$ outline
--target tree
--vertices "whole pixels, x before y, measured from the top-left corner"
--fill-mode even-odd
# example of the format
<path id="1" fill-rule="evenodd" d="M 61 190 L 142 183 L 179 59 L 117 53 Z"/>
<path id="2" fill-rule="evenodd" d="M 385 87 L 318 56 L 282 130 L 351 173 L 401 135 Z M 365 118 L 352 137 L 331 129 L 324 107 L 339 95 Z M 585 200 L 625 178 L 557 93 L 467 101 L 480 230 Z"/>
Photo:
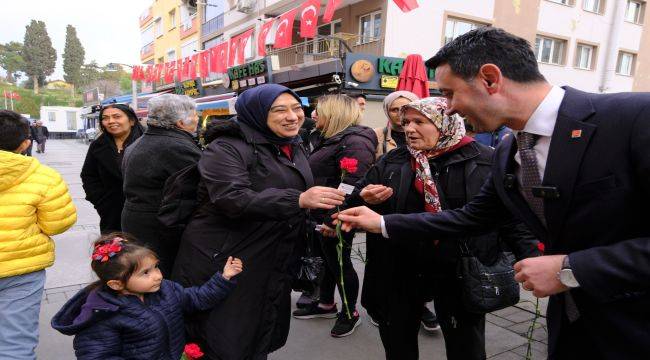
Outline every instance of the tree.
<path id="1" fill-rule="evenodd" d="M 73 85 L 71 92 L 74 96 L 74 90 L 75 86 L 79 86 L 81 81 L 81 67 L 84 63 L 85 51 L 80 41 L 77 36 L 76 29 L 71 25 L 67 25 L 66 32 L 66 41 L 63 56 L 63 61 L 64 79 L 69 83 Z"/>
<path id="2" fill-rule="evenodd" d="M 42 21 L 31 20 L 30 24 L 26 26 L 26 30 L 24 40 L 23 57 L 25 61 L 25 72 L 31 79 L 43 77 L 50 75 L 54 72 L 57 57 L 56 50 L 52 47 L 52 43 L 46 29 L 45 23 Z M 39 91 L 39 81 L 34 81 L 34 91 L 37 95 Z"/>
<path id="3" fill-rule="evenodd" d="M 21 85 L 25 88 L 34 88 L 34 84 L 33 79 L 32 77 L 28 77 L 28 79 Z M 45 86 L 45 82 L 46 78 L 45 75 L 42 75 L 38 76 L 38 87 L 42 87 Z"/>
<path id="4" fill-rule="evenodd" d="M 23 44 L 18 42 L 10 42 L 6 44 L 0 44 L 0 67 L 6 70 L 7 74 L 7 82 L 15 83 L 17 79 L 20 75 L 16 74 L 25 67 L 25 63 L 22 54 L 23 48 Z"/>

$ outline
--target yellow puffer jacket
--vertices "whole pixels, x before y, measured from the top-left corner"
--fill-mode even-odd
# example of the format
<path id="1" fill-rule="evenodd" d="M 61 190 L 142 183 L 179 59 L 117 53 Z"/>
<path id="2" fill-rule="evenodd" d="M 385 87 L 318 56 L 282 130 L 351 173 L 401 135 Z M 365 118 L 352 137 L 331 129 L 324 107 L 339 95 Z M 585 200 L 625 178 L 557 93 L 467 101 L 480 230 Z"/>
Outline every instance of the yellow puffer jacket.
<path id="1" fill-rule="evenodd" d="M 68 192 L 67 185 L 56 171 L 40 163 L 38 159 L 0 150 L 0 278 L 30 273 L 51 266 L 54 261 L 54 243 L 50 236 L 64 232 L 76 222 L 76 209 Z"/>

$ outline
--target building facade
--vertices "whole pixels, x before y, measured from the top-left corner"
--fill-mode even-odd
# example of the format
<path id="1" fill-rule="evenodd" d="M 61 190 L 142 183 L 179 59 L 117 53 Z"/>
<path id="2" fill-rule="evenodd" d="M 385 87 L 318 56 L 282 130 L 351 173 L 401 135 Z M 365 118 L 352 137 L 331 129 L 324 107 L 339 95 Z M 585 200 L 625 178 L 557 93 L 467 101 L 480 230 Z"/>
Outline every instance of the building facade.
<path id="1" fill-rule="evenodd" d="M 141 64 L 158 64 L 190 56 L 201 48 L 199 43 L 201 22 L 198 17 L 196 0 L 154 0 L 150 7 L 144 10 L 139 19 L 142 46 L 140 52 Z"/>

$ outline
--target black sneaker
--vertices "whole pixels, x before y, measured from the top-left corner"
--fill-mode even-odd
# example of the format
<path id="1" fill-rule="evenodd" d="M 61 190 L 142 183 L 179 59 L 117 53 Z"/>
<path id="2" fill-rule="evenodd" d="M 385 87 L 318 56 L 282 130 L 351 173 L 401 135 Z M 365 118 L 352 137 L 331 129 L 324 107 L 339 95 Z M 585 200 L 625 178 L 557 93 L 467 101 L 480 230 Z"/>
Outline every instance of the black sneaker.
<path id="1" fill-rule="evenodd" d="M 352 334 L 356 328 L 361 324 L 361 321 L 358 312 L 356 311 L 352 314 L 352 318 L 348 319 L 346 312 L 342 311 L 338 316 L 337 320 L 334 326 L 331 331 L 331 336 L 338 338 L 347 336 Z"/>
<path id="2" fill-rule="evenodd" d="M 429 332 L 433 332 L 439 330 L 440 326 L 438 321 L 436 315 L 432 313 L 429 309 L 425 307 L 421 318 L 421 323 L 424 329 Z"/>
<path id="3" fill-rule="evenodd" d="M 296 303 L 296 308 L 301 309 L 307 308 L 311 305 L 316 304 L 317 306 L 317 302 L 314 301 L 311 296 L 312 295 L 307 292 L 303 292 L 299 298 Z"/>
<path id="4" fill-rule="evenodd" d="M 326 318 L 331 319 L 337 317 L 337 308 L 335 304 L 331 309 L 327 310 L 320 307 L 316 304 L 312 304 L 304 308 L 298 309 L 293 312 L 293 317 L 297 319 L 303 319 Z"/>

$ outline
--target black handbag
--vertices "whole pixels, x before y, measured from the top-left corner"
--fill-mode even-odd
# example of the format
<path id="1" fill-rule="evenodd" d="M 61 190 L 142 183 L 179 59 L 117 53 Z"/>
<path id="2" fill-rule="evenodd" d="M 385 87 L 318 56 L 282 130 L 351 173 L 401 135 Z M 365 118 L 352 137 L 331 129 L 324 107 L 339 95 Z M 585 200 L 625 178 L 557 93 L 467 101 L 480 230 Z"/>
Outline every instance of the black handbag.
<path id="1" fill-rule="evenodd" d="M 460 241 L 460 260 L 458 266 L 458 276 L 461 282 L 462 293 L 461 297 L 465 309 L 470 312 L 484 314 L 515 305 L 519 302 L 519 286 L 514 277 L 513 265 L 515 261 L 514 255 L 509 252 L 499 251 L 497 260 L 489 265 L 484 264 L 481 260 L 472 254 L 466 242 Z"/>

